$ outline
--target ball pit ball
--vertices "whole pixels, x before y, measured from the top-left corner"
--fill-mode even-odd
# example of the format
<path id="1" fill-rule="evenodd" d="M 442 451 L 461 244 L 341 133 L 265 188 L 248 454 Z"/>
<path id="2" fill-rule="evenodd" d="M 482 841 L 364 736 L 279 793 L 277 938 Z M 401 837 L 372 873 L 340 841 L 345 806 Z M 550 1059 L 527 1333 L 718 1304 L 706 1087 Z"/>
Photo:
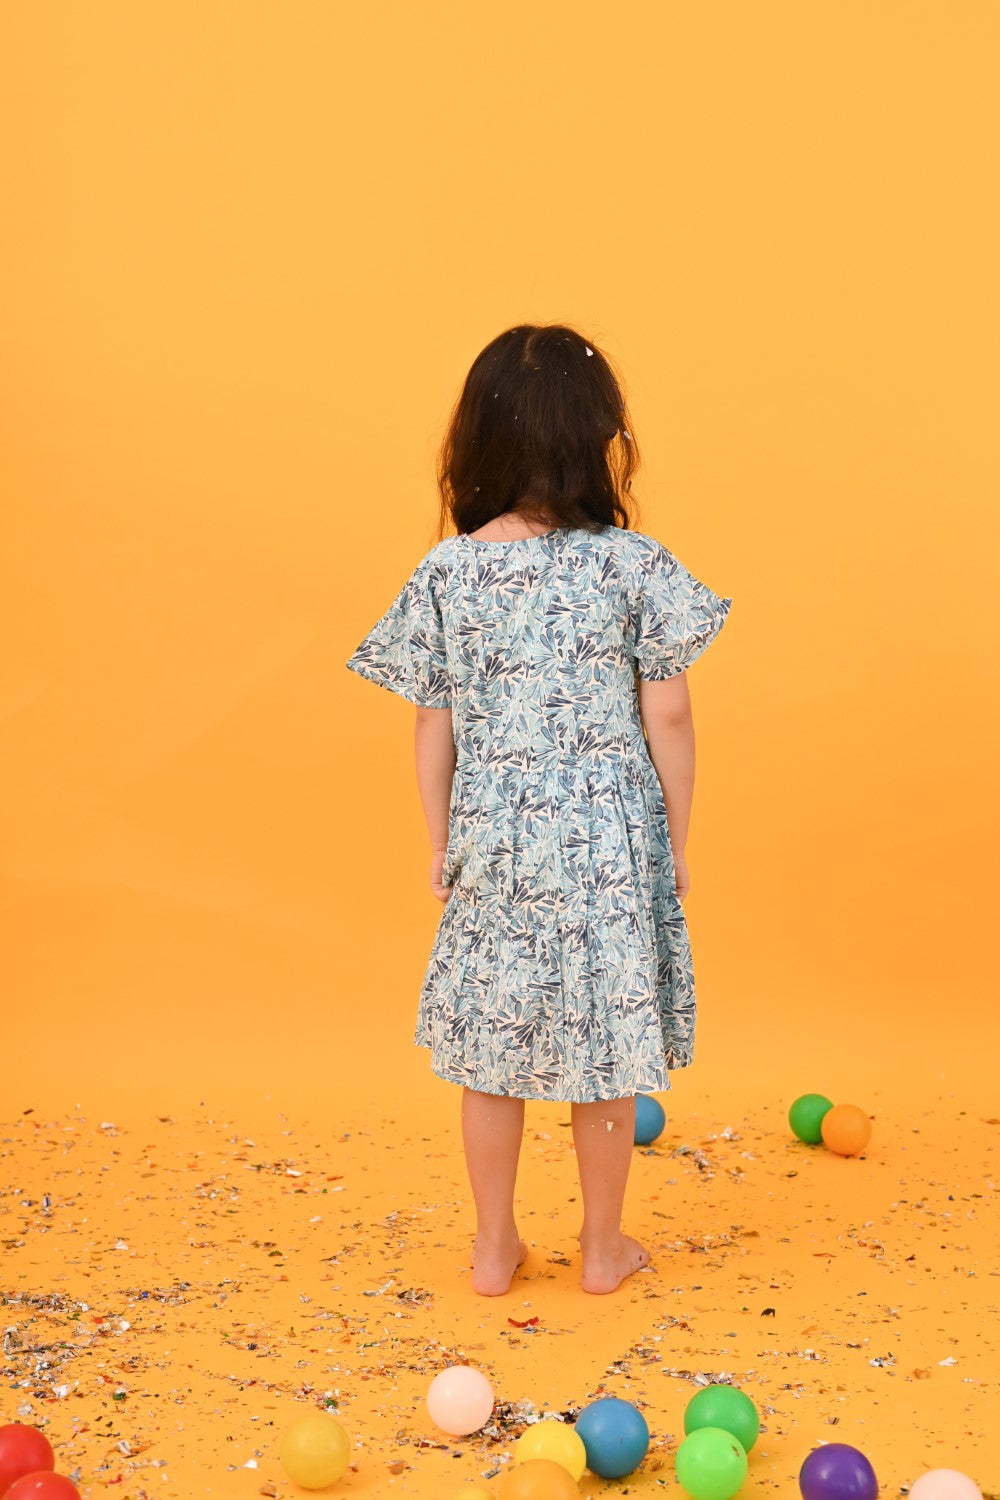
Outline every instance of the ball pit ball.
<path id="1" fill-rule="evenodd" d="M 45 1470 L 54 1470 L 54 1450 L 44 1433 L 27 1424 L 14 1422 L 0 1426 L 0 1497 L 22 1475 Z"/>
<path id="2" fill-rule="evenodd" d="M 515 1444 L 513 1461 L 515 1465 L 534 1459 L 544 1459 L 561 1464 L 576 1483 L 580 1480 L 586 1467 L 586 1450 L 584 1442 L 572 1426 L 558 1419 L 546 1418 L 529 1426 Z"/>
<path id="3" fill-rule="evenodd" d="M 283 1467 L 293 1482 L 307 1489 L 321 1489 L 339 1480 L 350 1465 L 351 1445 L 347 1432 L 338 1419 L 329 1413 L 316 1412 L 299 1419 L 290 1425 L 282 1438 L 279 1455 Z"/>
<path id="4" fill-rule="evenodd" d="M 788 1117 L 792 1131 L 802 1141 L 809 1144 L 818 1144 L 822 1140 L 821 1123 L 824 1116 L 833 1106 L 832 1101 L 819 1093 L 810 1093 L 799 1096 L 790 1107 Z"/>
<path id="5" fill-rule="evenodd" d="M 708 1426 L 697 1428 L 686 1437 L 678 1448 L 675 1460 L 676 1474 L 679 1484 L 694 1500 L 731 1500 L 743 1485 L 748 1471 L 747 1455 L 738 1439 L 725 1429 Z"/>
<path id="6" fill-rule="evenodd" d="M 973 1480 L 962 1472 L 947 1468 L 940 1468 L 924 1472 L 909 1488 L 909 1500 L 983 1500 L 982 1492 Z"/>
<path id="7" fill-rule="evenodd" d="M 438 1373 L 431 1382 L 426 1399 L 428 1412 L 435 1425 L 452 1436 L 466 1436 L 482 1428 L 492 1413 L 494 1402 L 493 1390 L 485 1375 L 480 1371 L 468 1365 L 453 1365 Z"/>
<path id="8" fill-rule="evenodd" d="M 579 1500 L 580 1491 L 576 1482 L 562 1464 L 544 1459 L 530 1459 L 511 1468 L 500 1482 L 497 1500 Z"/>
<path id="9" fill-rule="evenodd" d="M 655 1141 L 663 1131 L 666 1120 L 665 1113 L 659 1102 L 653 1097 L 639 1093 L 635 1098 L 635 1111 L 634 1144 L 647 1145 Z"/>
<path id="10" fill-rule="evenodd" d="M 68 1477 L 50 1470 L 41 1470 L 22 1475 L 4 1492 L 3 1500 L 13 1496 L 13 1500 L 81 1500 L 79 1491 Z"/>
<path id="11" fill-rule="evenodd" d="M 802 1464 L 798 1478 L 799 1487 L 804 1500 L 876 1500 L 878 1493 L 877 1479 L 871 1463 L 861 1451 L 847 1444 L 828 1443 L 810 1453 Z"/>
<path id="12" fill-rule="evenodd" d="M 721 1383 L 707 1385 L 691 1398 L 684 1413 L 684 1430 L 687 1435 L 700 1428 L 711 1427 L 721 1429 L 733 1435 L 748 1455 L 758 1438 L 760 1425 L 758 1412 L 752 1400 L 738 1388 Z"/>
<path id="13" fill-rule="evenodd" d="M 823 1141 L 829 1149 L 837 1154 L 848 1156 L 859 1154 L 868 1145 L 871 1135 L 871 1124 L 864 1111 L 854 1105 L 842 1104 L 834 1106 L 823 1117 L 821 1128 Z"/>
<path id="14" fill-rule="evenodd" d="M 479 1485 L 463 1486 L 463 1487 L 454 1493 L 453 1500 L 493 1500 L 491 1492 L 485 1487 Z"/>
<path id="15" fill-rule="evenodd" d="M 641 1412 L 630 1402 L 614 1397 L 603 1397 L 591 1403 L 581 1411 L 575 1423 L 575 1430 L 585 1444 L 586 1466 L 596 1475 L 603 1478 L 619 1478 L 629 1474 L 641 1463 L 648 1449 L 650 1437 L 647 1423 Z"/>

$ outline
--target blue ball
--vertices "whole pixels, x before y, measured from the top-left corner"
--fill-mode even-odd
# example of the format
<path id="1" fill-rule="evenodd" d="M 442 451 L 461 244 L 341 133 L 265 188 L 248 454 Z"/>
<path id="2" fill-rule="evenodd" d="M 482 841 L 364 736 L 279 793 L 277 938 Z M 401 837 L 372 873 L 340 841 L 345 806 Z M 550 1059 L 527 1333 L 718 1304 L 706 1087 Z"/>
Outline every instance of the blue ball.
<path id="1" fill-rule="evenodd" d="M 635 1121 L 634 1144 L 647 1145 L 656 1140 L 665 1128 L 665 1111 L 656 1099 L 648 1095 L 638 1094 L 635 1099 Z"/>
<path id="2" fill-rule="evenodd" d="M 612 1397 L 604 1397 L 593 1402 L 581 1411 L 574 1425 L 585 1446 L 587 1467 L 601 1478 L 619 1478 L 629 1474 L 640 1464 L 648 1451 L 650 1436 L 648 1426 L 641 1412 L 630 1402 Z"/>

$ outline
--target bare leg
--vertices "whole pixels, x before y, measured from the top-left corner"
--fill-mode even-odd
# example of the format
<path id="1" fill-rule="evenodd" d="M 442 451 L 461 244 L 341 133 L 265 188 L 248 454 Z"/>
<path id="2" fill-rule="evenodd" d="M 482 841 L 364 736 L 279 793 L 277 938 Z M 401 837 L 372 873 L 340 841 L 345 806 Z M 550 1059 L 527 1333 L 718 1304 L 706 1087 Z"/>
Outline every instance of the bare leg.
<path id="1" fill-rule="evenodd" d="M 462 1102 L 462 1129 L 468 1172 L 477 1210 L 477 1233 L 474 1248 L 472 1283 L 478 1294 L 499 1295 L 508 1291 L 514 1273 L 527 1255 L 527 1245 L 519 1237 L 514 1218 L 513 1197 L 524 1122 L 524 1099 L 492 1095 L 464 1088 Z"/>
<path id="2" fill-rule="evenodd" d="M 584 1206 L 584 1221 L 579 1237 L 583 1260 L 582 1287 L 586 1292 L 605 1293 L 612 1291 L 630 1274 L 649 1262 L 649 1253 L 636 1240 L 621 1233 L 620 1224 L 626 1186 L 634 1148 L 635 1098 L 631 1096 L 610 1101 L 572 1104 L 571 1118 Z"/>

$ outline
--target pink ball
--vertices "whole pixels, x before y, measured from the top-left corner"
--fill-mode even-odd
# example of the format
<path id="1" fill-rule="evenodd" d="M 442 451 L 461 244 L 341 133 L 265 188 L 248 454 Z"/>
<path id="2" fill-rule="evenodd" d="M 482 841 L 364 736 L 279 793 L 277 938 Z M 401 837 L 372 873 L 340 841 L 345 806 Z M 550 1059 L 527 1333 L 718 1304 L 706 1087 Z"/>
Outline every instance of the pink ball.
<path id="1" fill-rule="evenodd" d="M 426 1399 L 428 1411 L 434 1424 L 452 1436 L 464 1436 L 479 1430 L 486 1423 L 493 1409 L 494 1399 L 492 1388 L 488 1380 L 478 1369 L 465 1365 L 454 1365 L 438 1373 L 431 1382 Z"/>
<path id="2" fill-rule="evenodd" d="M 948 1468 L 941 1468 L 924 1472 L 910 1487 L 908 1500 L 983 1500 L 981 1491 L 972 1479 L 959 1471 Z"/>

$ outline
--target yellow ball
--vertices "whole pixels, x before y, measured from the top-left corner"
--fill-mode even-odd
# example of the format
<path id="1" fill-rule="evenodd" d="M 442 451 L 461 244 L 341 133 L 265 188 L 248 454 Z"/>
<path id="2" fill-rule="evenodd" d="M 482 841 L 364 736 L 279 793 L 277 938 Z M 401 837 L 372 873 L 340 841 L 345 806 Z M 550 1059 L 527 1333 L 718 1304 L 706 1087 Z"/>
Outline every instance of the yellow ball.
<path id="1" fill-rule="evenodd" d="M 466 1486 L 457 1491 L 453 1500 L 493 1500 L 490 1490 L 482 1486 L 476 1485 L 471 1486 Z"/>
<path id="2" fill-rule="evenodd" d="M 340 1479 L 349 1466 L 351 1453 L 350 1439 L 344 1427 L 333 1415 L 317 1412 L 297 1420 L 286 1430 L 280 1446 L 280 1460 L 290 1478 L 297 1484 L 308 1489 L 321 1489 Z"/>
<path id="3" fill-rule="evenodd" d="M 562 1465 L 576 1482 L 580 1480 L 586 1466 L 586 1450 L 584 1442 L 574 1428 L 561 1420 L 549 1418 L 528 1427 L 515 1444 L 513 1463 L 517 1464 L 536 1459 L 548 1460 Z"/>
<path id="4" fill-rule="evenodd" d="M 560 1463 L 543 1459 L 531 1459 L 511 1466 L 500 1482 L 497 1500 L 580 1500 L 580 1490 L 568 1471 Z"/>

